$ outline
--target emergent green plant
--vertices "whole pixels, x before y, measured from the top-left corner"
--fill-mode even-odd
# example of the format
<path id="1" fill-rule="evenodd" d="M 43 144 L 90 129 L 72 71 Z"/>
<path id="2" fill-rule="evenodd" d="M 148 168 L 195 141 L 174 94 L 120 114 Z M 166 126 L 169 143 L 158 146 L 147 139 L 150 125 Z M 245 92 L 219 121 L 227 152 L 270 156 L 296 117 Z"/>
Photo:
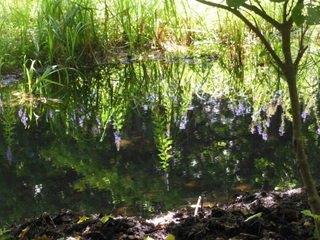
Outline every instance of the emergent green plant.
<path id="1" fill-rule="evenodd" d="M 36 66 L 37 62 L 41 67 L 41 62 L 34 60 L 28 59 L 30 60 L 25 60 L 23 65 L 24 79 L 25 79 L 27 84 L 27 88 L 24 90 L 29 94 L 38 94 L 41 96 L 45 95 L 47 92 L 47 88 L 45 87 L 49 84 L 54 84 L 60 86 L 64 86 L 63 84 L 57 81 L 54 81 L 49 78 L 53 76 L 56 72 L 59 78 L 59 73 L 61 70 L 65 70 L 65 68 L 60 68 L 59 66 L 55 65 L 46 68 L 43 73 L 39 73 L 36 68 Z"/>

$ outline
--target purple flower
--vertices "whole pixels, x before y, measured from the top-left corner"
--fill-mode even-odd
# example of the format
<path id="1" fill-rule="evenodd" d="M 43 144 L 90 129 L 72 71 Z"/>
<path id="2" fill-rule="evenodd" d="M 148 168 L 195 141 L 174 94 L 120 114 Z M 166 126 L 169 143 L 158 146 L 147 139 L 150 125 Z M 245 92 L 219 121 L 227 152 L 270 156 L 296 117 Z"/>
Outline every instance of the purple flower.
<path id="1" fill-rule="evenodd" d="M 263 105 L 260 109 L 260 112 L 266 112 L 266 109 Z"/>
<path id="2" fill-rule="evenodd" d="M 266 121 L 266 127 L 269 128 L 270 126 L 270 120 L 268 118 Z"/>
<path id="3" fill-rule="evenodd" d="M 262 138 L 265 142 L 266 141 L 268 140 L 268 134 L 266 133 L 262 133 Z"/>
<path id="4" fill-rule="evenodd" d="M 239 107 L 235 109 L 235 113 L 237 117 L 238 116 L 244 115 L 246 107 L 245 109 L 245 106 L 241 103 L 237 106 Z"/>
<path id="5" fill-rule="evenodd" d="M 49 115 L 51 119 L 53 116 L 53 111 L 49 111 Z"/>
<path id="6" fill-rule="evenodd" d="M 168 129 L 165 134 L 166 137 L 170 137 L 170 131 Z"/>
<path id="7" fill-rule="evenodd" d="M 275 105 L 277 104 L 278 100 L 275 96 L 271 101 L 272 104 Z"/>
<path id="8" fill-rule="evenodd" d="M 21 119 L 21 121 L 25 127 L 26 129 L 27 127 L 27 121 L 29 120 L 27 116 L 26 117 L 26 112 L 23 112 L 22 108 L 20 108 L 18 112 L 18 115 Z"/>
<path id="9" fill-rule="evenodd" d="M 114 134 L 115 140 L 114 141 L 118 152 L 120 149 L 120 144 L 121 140 L 120 133 L 119 131 L 115 131 Z"/>
<path id="10" fill-rule="evenodd" d="M 120 132 L 119 131 L 115 131 L 114 133 L 115 141 L 114 140 L 115 144 L 119 144 L 121 141 Z"/>
<path id="11" fill-rule="evenodd" d="M 100 119 L 98 118 L 100 117 L 96 117 L 96 120 L 99 127 L 101 127 L 102 124 Z"/>
<path id="12" fill-rule="evenodd" d="M 256 114 L 255 114 L 251 116 L 252 121 L 254 121 L 258 119 L 258 115 Z"/>
<path id="13" fill-rule="evenodd" d="M 12 158 L 11 147 L 9 146 L 8 145 L 7 150 L 6 156 L 7 154 L 7 159 L 11 164 Z"/>
<path id="14" fill-rule="evenodd" d="M 304 123 L 305 121 L 307 116 L 307 112 L 305 111 L 304 110 L 301 114 L 301 116 L 303 120 Z"/>
<path id="15" fill-rule="evenodd" d="M 320 128 L 318 128 L 316 132 L 319 136 L 320 134 Z"/>
<path id="16" fill-rule="evenodd" d="M 216 123 L 217 122 L 217 118 L 216 117 L 212 117 L 210 121 L 212 123 Z"/>
<path id="17" fill-rule="evenodd" d="M 20 108 L 18 112 L 18 116 L 21 118 L 23 114 L 22 108 Z"/>
<path id="18" fill-rule="evenodd" d="M 84 117 L 82 116 L 83 117 L 79 117 L 78 120 L 79 126 L 82 128 L 83 127 Z"/>
<path id="19" fill-rule="evenodd" d="M 285 132 L 284 127 L 280 127 L 279 130 L 279 135 L 282 136 L 283 136 Z"/>
<path id="20" fill-rule="evenodd" d="M 180 122 L 179 129 L 186 129 L 186 125 L 188 121 L 186 113 L 182 118 Z"/>
<path id="21" fill-rule="evenodd" d="M 257 130 L 260 136 L 261 134 L 262 136 L 262 129 L 261 125 L 257 125 Z"/>

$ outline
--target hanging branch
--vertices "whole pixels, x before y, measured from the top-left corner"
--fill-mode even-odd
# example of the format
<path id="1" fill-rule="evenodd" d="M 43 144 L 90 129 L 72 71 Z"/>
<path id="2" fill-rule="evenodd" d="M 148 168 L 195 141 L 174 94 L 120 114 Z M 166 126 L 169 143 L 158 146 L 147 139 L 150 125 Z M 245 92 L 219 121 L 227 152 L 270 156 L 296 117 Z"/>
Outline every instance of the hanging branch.
<path id="1" fill-rule="evenodd" d="M 244 8 L 254 12 L 256 14 L 265 20 L 272 25 L 277 29 L 279 30 L 281 28 L 281 24 L 277 21 L 271 17 L 264 11 L 260 10 L 260 9 L 253 5 L 243 4 L 242 7 L 244 7 Z"/>
<path id="2" fill-rule="evenodd" d="M 197 1 L 204 4 L 222 9 L 226 10 L 232 13 L 242 20 L 259 38 L 262 42 L 272 57 L 280 68 L 282 69 L 284 68 L 284 64 L 274 50 L 271 45 L 264 36 L 258 27 L 254 26 L 238 9 L 230 7 L 225 5 L 212 2 L 204 0 L 195 0 Z M 258 13 L 257 14 L 265 19 L 269 19 L 271 17 L 266 14 L 265 14 L 259 9 L 255 7 L 255 9 Z M 279 32 L 282 27 L 282 25 L 281 24 L 274 20 L 273 23 L 272 23 L 268 21 L 269 23 L 278 25 L 279 23 Z M 252 9 L 248 8 L 247 9 L 254 11 Z"/>

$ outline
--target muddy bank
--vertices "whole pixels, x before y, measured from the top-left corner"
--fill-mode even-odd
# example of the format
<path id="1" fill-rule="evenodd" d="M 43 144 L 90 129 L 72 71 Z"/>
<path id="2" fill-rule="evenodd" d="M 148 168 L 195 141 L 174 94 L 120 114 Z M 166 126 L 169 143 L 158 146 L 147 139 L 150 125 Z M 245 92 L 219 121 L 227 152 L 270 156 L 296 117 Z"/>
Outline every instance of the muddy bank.
<path id="1" fill-rule="evenodd" d="M 143 239 L 148 237 L 155 240 L 167 239 L 168 234 L 173 234 L 177 240 L 236 239 L 289 239 L 293 240 L 312 239 L 314 227 L 312 218 L 301 213 L 302 210 L 309 209 L 306 196 L 302 189 L 295 189 L 284 192 L 279 191 L 251 193 L 243 192 L 237 193 L 227 204 L 221 205 L 217 202 L 211 207 L 204 207 L 200 209 L 198 215 L 194 217 L 194 208 L 188 207 L 170 212 L 152 219 L 143 219 L 139 217 L 112 217 L 101 214 L 96 214 L 84 216 L 69 210 L 63 210 L 54 214 L 45 214 L 34 219 L 30 219 L 21 224 L 10 226 L 7 234 L 13 236 L 13 239 L 29 240 L 33 239 L 42 240 L 60 239 L 75 240 L 102 240 L 125 239 Z"/>

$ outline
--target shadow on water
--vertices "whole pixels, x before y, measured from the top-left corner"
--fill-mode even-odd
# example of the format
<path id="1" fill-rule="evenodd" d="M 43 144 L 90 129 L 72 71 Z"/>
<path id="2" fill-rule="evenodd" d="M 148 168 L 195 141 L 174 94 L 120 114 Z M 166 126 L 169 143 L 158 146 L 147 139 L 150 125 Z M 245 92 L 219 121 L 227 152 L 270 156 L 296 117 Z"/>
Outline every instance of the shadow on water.
<path id="1" fill-rule="evenodd" d="M 236 98 L 232 100 L 222 94 L 214 96 L 209 95 L 210 83 L 208 79 L 213 78 L 215 73 L 210 63 L 200 64 L 167 63 L 152 62 L 148 63 L 126 64 L 104 66 L 86 76 L 80 75 L 71 80 L 64 82 L 64 86 L 51 85 L 45 86 L 48 90 L 44 92 L 41 86 L 26 93 L 24 81 L 13 81 L 2 86 L 0 98 L 1 109 L 0 158 L 0 224 L 14 222 L 46 212 L 51 212 L 66 208 L 88 213 L 102 212 L 117 215 L 139 215 L 146 216 L 188 204 L 195 204 L 197 197 L 202 194 L 210 205 L 225 200 L 237 191 L 248 191 L 254 189 L 288 188 L 300 185 L 292 159 L 294 158 L 290 144 L 291 134 L 290 126 L 282 116 L 282 109 L 280 105 L 275 105 L 275 114 L 270 118 L 265 118 L 265 112 L 262 107 L 259 116 L 253 115 L 250 99 Z M 311 159 L 314 163 L 318 153 L 313 145 L 318 145 L 317 134 L 307 132 Z M 263 124 L 252 125 L 252 120 L 255 116 L 265 120 Z M 305 124 L 306 130 L 315 120 L 310 116 Z"/>

